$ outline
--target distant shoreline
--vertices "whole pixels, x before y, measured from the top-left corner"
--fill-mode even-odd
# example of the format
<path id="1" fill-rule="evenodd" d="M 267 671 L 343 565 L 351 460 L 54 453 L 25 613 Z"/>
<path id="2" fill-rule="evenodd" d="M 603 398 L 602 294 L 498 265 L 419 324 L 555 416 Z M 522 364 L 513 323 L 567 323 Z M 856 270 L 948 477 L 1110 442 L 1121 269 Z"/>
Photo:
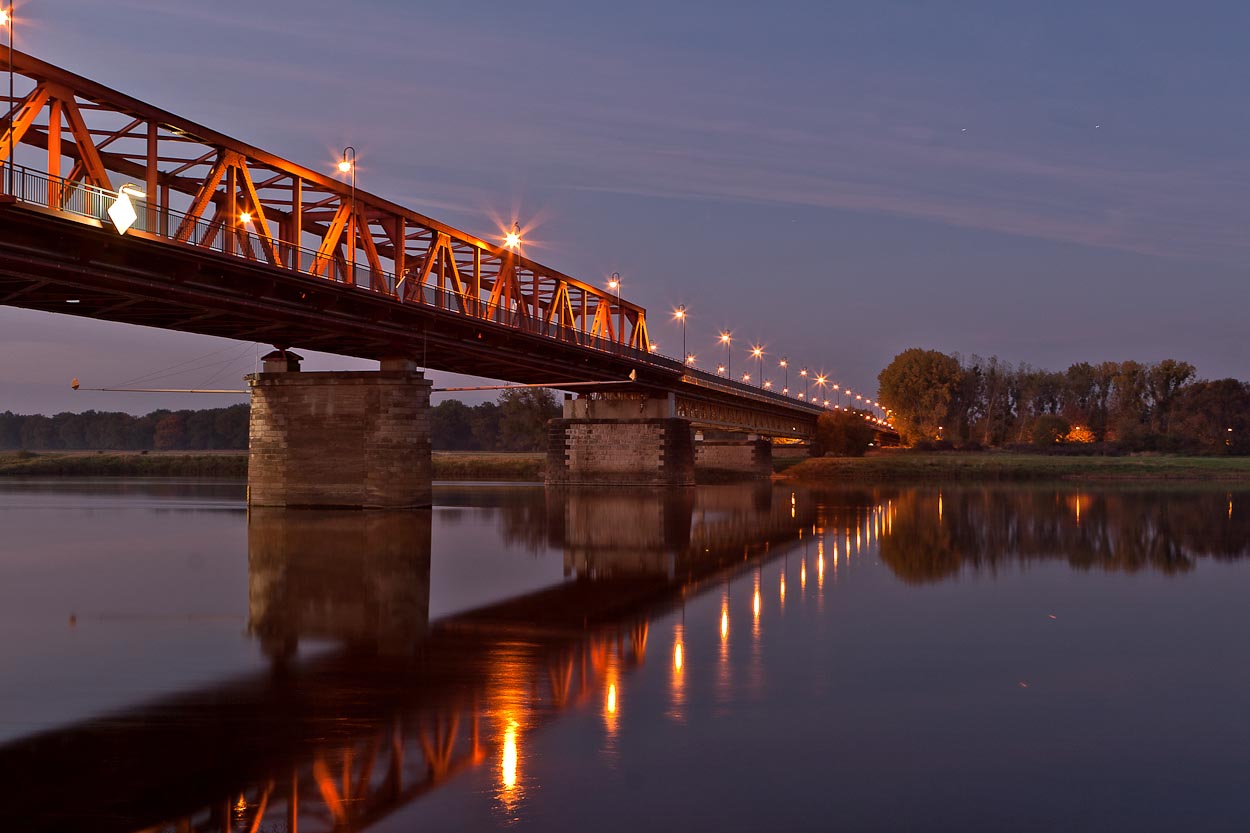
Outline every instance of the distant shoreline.
<path id="1" fill-rule="evenodd" d="M 196 477 L 245 478 L 247 474 L 248 456 L 246 451 L 158 451 L 0 452 L 0 476 L 135 477 Z M 433 454 L 433 477 L 442 480 L 480 480 L 540 481 L 545 477 L 545 453 L 437 452 Z"/>
<path id="2" fill-rule="evenodd" d="M 812 458 L 788 468 L 778 477 L 806 483 L 936 482 L 941 481 L 981 482 L 1055 480 L 1103 482 L 1108 483 L 1142 481 L 1241 482 L 1250 483 L 1250 457 L 1205 457 L 1164 455 L 1106 456 L 1073 456 L 999 452 L 946 452 L 926 453 L 898 450 L 857 458 Z"/>
<path id="3" fill-rule="evenodd" d="M 838 484 L 1038 481 L 1143 482 L 1147 481 L 1250 483 L 1250 457 L 1199 457 L 1148 455 L 1118 457 L 1045 455 L 988 451 L 918 453 L 902 450 L 856 458 L 830 457 L 801 460 L 776 456 L 777 479 L 815 485 Z M 0 452 L 0 477 L 141 477 L 246 478 L 248 458 L 245 451 L 208 451 Z M 540 482 L 545 478 L 546 454 L 539 452 L 482 452 L 434 451 L 432 476 L 437 480 L 474 480 Z M 727 474 L 704 473 L 700 480 L 711 482 L 732 479 Z"/>

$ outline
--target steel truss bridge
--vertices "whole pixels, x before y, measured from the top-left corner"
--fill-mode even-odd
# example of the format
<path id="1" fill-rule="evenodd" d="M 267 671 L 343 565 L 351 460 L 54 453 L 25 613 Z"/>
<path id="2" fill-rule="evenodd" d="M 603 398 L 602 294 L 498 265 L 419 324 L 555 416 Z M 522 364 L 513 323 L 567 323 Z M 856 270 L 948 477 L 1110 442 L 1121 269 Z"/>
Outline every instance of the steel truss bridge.
<path id="1" fill-rule="evenodd" d="M 5 195 L 0 199 L 0 304 L 371 359 L 406 357 L 434 369 L 525 383 L 625 381 L 612 391 L 676 396 L 675 410 L 707 424 L 790 437 L 810 436 L 821 407 L 699 370 L 651 353 L 646 309 L 619 296 L 345 183 L 214 131 L 17 51 L 11 63 L 18 83 L 0 146 Z M 120 236 L 108 212 L 123 199 L 133 208 L 133 224 Z M 0 52 L 0 67 L 9 68 L 8 51 Z"/>

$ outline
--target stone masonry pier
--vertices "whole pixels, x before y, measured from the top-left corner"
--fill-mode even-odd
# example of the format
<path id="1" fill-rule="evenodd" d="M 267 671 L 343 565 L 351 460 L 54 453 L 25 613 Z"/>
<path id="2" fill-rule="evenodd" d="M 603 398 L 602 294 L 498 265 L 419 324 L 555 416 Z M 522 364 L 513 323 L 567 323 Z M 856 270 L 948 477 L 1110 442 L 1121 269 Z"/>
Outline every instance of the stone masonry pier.
<path id="1" fill-rule="evenodd" d="M 252 392 L 249 450 L 248 503 L 253 506 L 379 509 L 426 507 L 431 505 L 431 461 L 429 419 L 430 382 L 407 361 L 384 361 L 380 371 L 299 372 L 299 357 L 280 350 L 265 357 L 264 372 L 246 377 Z"/>
<path id="2" fill-rule="evenodd" d="M 658 398 L 625 394 L 564 400 L 564 417 L 550 421 L 547 483 L 554 485 L 598 485 L 685 486 L 694 484 L 694 458 L 693 435 L 690 421 L 674 417 L 673 397 Z"/>

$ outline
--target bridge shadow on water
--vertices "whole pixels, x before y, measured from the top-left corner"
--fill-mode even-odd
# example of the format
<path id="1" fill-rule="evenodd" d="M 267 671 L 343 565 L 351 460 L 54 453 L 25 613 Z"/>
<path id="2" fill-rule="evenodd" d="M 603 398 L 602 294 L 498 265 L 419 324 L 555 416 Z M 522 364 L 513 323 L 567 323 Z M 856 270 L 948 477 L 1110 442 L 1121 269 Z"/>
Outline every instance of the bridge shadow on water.
<path id="1" fill-rule="evenodd" d="M 617 682 L 657 654 L 680 670 L 680 652 L 648 644 L 652 620 L 766 561 L 802 550 L 803 586 L 810 563 L 823 589 L 826 557 L 834 570 L 853 554 L 878 558 L 897 578 L 910 583 L 937 582 L 969 572 L 1051 560 L 1081 569 L 1186 571 L 1200 558 L 1239 559 L 1250 550 L 1250 495 L 1214 491 L 1174 493 L 1037 488 L 851 489 L 817 492 L 760 484 L 742 487 L 638 491 L 511 490 L 494 496 L 504 537 L 516 546 L 562 550 L 565 582 L 431 620 L 432 512 L 356 512 L 252 510 L 248 518 L 248 630 L 270 660 L 268 672 L 169 697 L 0 746 L 0 815 L 13 830 L 170 831 L 363 830 L 473 767 L 491 767 L 495 797 L 506 809 L 521 800 L 527 787 L 517 771 L 527 737 L 569 709 L 594 703 L 612 721 Z M 453 524 L 481 495 L 452 487 L 439 502 Z M 305 653 L 302 642 L 324 648 Z"/>

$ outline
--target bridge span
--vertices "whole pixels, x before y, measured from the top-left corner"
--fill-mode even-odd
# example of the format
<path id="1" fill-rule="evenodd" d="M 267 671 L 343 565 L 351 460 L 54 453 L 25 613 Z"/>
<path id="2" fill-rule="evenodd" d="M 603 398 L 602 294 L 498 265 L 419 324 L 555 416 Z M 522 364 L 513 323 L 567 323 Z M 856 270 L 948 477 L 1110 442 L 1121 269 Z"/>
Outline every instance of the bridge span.
<path id="1" fill-rule="evenodd" d="M 761 437 L 811 438 L 822 405 L 699 370 L 652 352 L 645 307 L 525 257 L 519 239 L 501 246 L 354 187 L 354 171 L 346 181 L 302 166 L 20 52 L 11 53 L 17 85 L 0 145 L 5 194 L 0 202 L 0 304 L 276 345 L 279 354 L 253 382 L 253 398 L 269 396 L 271 421 L 252 428 L 262 437 L 287 420 L 308 430 L 327 409 L 367 422 L 383 400 L 419 415 L 428 405 L 428 386 L 419 384 L 421 367 L 577 391 L 551 438 L 557 481 L 691 483 L 695 451 L 692 429 L 723 429 Z M 428 474 L 399 489 L 368 488 L 360 478 L 387 479 L 386 472 L 353 473 L 355 488 L 324 495 L 287 496 L 285 484 L 315 475 L 297 462 L 301 452 L 325 460 L 326 435 L 303 437 L 287 430 L 262 455 L 294 453 L 274 482 L 257 490 L 258 499 L 282 504 L 419 505 L 428 502 Z M 381 361 L 393 373 L 408 374 L 407 383 L 360 396 L 365 379 L 306 372 L 295 397 L 277 374 L 299 370 L 290 348 L 304 348 Z M 428 440 L 420 421 L 372 427 L 380 457 L 406 457 L 407 471 L 428 470 Z M 594 452 L 605 444 L 627 450 L 614 458 Z M 10 70 L 8 53 L 0 53 L 0 66 Z"/>

